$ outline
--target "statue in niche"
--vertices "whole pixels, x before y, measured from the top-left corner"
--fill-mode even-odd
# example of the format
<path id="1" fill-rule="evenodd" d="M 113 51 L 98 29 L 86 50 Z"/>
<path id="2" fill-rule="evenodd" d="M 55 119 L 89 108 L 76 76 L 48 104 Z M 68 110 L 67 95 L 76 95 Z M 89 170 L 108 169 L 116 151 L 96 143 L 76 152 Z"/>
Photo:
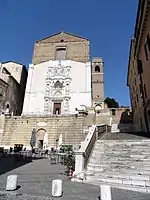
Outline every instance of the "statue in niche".
<path id="1" fill-rule="evenodd" d="M 45 99 L 44 111 L 47 112 L 49 107 L 49 104 L 48 99 Z"/>
<path id="2" fill-rule="evenodd" d="M 50 78 L 51 76 L 51 69 L 48 69 L 47 76 L 47 78 Z"/>
<path id="3" fill-rule="evenodd" d="M 63 76 L 64 73 L 64 69 L 61 69 L 61 73 Z"/>
<path id="4" fill-rule="evenodd" d="M 46 91 L 49 91 L 50 87 L 50 82 L 47 82 L 46 85 Z"/>
<path id="5" fill-rule="evenodd" d="M 70 76 L 70 68 L 68 68 L 67 71 L 67 76 Z"/>
<path id="6" fill-rule="evenodd" d="M 66 92 L 69 92 L 70 87 L 69 89 L 69 83 L 67 83 L 66 86 Z"/>
<path id="7" fill-rule="evenodd" d="M 69 100 L 67 99 L 65 99 L 65 110 L 67 111 L 69 108 Z"/>

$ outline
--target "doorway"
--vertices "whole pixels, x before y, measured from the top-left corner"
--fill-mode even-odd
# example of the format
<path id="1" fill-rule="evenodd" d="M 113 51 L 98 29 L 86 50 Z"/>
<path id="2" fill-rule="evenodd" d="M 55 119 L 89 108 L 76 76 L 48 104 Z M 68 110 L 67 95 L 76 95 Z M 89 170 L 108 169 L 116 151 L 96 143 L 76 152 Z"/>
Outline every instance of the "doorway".
<path id="1" fill-rule="evenodd" d="M 36 134 L 36 148 L 41 149 L 43 149 L 44 143 L 44 139 L 46 131 L 46 130 L 42 128 L 38 130 Z"/>
<path id="2" fill-rule="evenodd" d="M 38 143 L 38 149 L 43 149 L 43 140 L 39 140 Z"/>
<path id="3" fill-rule="evenodd" d="M 54 115 L 59 114 L 57 115 L 61 114 L 61 103 L 54 103 L 53 112 L 53 114 L 56 114 Z"/>

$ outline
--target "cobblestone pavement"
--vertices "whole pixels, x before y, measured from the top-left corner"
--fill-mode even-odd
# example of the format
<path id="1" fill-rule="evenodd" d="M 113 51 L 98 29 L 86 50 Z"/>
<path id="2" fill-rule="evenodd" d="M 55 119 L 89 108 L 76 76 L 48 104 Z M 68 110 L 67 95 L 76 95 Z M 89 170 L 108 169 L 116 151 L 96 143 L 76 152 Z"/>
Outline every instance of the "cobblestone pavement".
<path id="1" fill-rule="evenodd" d="M 0 196 L 0 200 L 50 200 L 50 198 L 46 197 L 42 197 L 41 196 L 39 197 L 31 195 L 33 196 L 30 195 L 22 194 L 17 195 L 19 194 L 3 194 L 5 193 L 2 194 L 1 192 Z"/>
<path id="2" fill-rule="evenodd" d="M 92 185 L 77 183 L 70 182 L 63 174 L 64 170 L 64 167 L 60 165 L 51 165 L 48 159 L 44 159 L 40 160 L 37 160 L 27 164 L 19 167 L 0 176 L 0 200 L 52 200 L 51 193 L 51 189 L 52 185 L 51 184 L 53 179 L 57 179 L 59 178 L 63 180 L 63 196 L 56 199 L 65 200 L 97 200 L 99 195 L 99 187 Z M 150 194 L 145 193 L 140 193 L 124 190 L 112 189 L 113 200 L 150 200 Z M 21 187 L 17 191 L 13 192 L 5 192 L 5 188 L 6 180 L 7 176 L 11 174 L 18 174 L 18 184 Z"/>

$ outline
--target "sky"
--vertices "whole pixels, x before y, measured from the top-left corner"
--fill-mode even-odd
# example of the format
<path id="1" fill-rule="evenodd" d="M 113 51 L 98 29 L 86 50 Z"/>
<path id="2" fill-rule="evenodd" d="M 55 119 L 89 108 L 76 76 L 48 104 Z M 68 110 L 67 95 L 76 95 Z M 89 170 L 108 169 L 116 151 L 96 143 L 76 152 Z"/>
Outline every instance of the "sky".
<path id="1" fill-rule="evenodd" d="M 128 88 L 126 85 L 130 42 L 131 38 L 133 37 L 136 17 L 138 0 L 0 0 L 0 62 L 4 62 L 10 60 L 24 64 L 28 67 L 31 62 L 33 51 L 33 44 L 38 40 L 56 33 L 62 31 L 70 32 L 87 38 L 90 40 L 90 53 L 91 57 L 102 57 L 104 61 L 104 83 L 105 97 L 109 96 L 109 97 L 114 98 L 118 101 L 120 105 L 128 106 L 130 103 Z"/>

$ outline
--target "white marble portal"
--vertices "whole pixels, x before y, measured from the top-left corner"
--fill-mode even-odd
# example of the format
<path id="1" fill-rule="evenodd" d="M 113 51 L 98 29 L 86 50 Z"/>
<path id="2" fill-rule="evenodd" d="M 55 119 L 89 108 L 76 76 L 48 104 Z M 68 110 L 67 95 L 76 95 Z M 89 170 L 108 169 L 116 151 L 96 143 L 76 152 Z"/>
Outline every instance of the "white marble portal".
<path id="1" fill-rule="evenodd" d="M 23 110 L 24 115 L 28 114 L 32 115 L 33 114 L 55 114 L 74 113 L 76 108 L 80 108 L 80 105 L 91 106 L 91 62 L 85 63 L 78 62 L 67 60 L 63 60 L 61 61 L 50 61 L 42 63 L 35 65 L 31 64 L 29 67 L 28 77 L 25 95 Z"/>

